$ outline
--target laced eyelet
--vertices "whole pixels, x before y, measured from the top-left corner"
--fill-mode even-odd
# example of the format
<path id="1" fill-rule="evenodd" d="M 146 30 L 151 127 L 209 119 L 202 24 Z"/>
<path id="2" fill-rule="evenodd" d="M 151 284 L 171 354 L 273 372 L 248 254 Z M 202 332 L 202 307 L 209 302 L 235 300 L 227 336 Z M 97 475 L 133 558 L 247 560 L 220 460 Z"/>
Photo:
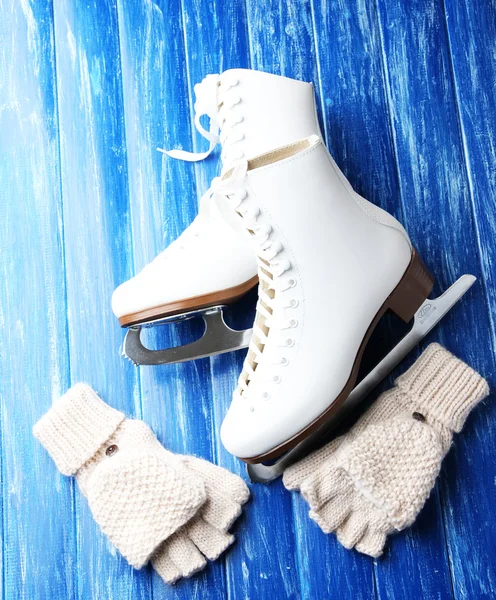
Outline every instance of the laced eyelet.
<path id="1" fill-rule="evenodd" d="M 294 339 L 288 338 L 285 343 L 286 347 L 293 347 L 295 343 Z"/>
<path id="2" fill-rule="evenodd" d="M 293 288 L 295 287 L 297 283 L 295 279 L 291 278 L 288 281 L 288 290 L 289 288 Z"/>
<path id="3" fill-rule="evenodd" d="M 297 299 L 293 298 L 290 302 L 290 307 L 295 308 L 299 305 L 299 301 Z"/>
<path id="4" fill-rule="evenodd" d="M 295 319 L 291 319 L 290 322 L 290 327 L 292 328 L 296 328 L 298 325 L 298 321 Z"/>
<path id="5" fill-rule="evenodd" d="M 287 357 L 282 357 L 280 363 L 283 366 L 287 366 L 289 363 L 289 359 L 285 358 Z"/>

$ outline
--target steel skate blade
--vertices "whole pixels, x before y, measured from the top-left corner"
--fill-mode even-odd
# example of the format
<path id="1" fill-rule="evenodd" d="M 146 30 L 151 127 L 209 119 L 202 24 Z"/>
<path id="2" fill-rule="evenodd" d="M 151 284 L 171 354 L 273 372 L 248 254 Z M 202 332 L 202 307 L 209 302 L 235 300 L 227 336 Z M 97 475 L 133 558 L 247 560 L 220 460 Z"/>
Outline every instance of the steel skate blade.
<path id="1" fill-rule="evenodd" d="M 419 343 L 441 320 L 475 282 L 476 278 L 472 275 L 464 274 L 439 297 L 432 299 L 426 299 L 415 314 L 412 328 L 401 340 L 357 386 L 352 391 L 337 414 L 271 465 L 261 463 L 255 464 L 247 464 L 247 471 L 251 481 L 257 483 L 268 483 L 280 477 L 288 467 L 318 448 L 324 443 L 331 439 L 330 434 L 342 420 L 354 410 L 360 403 Z"/>
<path id="2" fill-rule="evenodd" d="M 201 317 L 205 325 L 205 330 L 201 338 L 193 342 L 180 346 L 157 350 L 150 349 L 143 345 L 141 338 L 142 325 L 134 326 L 129 329 L 125 337 L 122 353 L 136 365 L 153 365 L 177 363 L 197 359 L 241 349 L 248 347 L 252 333 L 252 329 L 240 330 L 233 330 L 225 323 L 223 311 L 226 306 L 215 306 L 203 310 L 193 311 L 147 323 L 145 327 L 179 322 L 194 318 Z"/>

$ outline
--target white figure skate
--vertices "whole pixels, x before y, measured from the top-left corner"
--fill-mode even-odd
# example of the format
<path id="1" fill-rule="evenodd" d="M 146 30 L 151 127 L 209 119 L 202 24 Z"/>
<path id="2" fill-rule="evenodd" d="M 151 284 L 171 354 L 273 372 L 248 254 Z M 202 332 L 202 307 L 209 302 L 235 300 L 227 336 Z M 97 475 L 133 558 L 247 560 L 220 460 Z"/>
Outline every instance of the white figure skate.
<path id="1" fill-rule="evenodd" d="M 354 388 L 344 403 L 341 409 L 333 415 L 319 427 L 276 461 L 268 465 L 261 463 L 247 464 L 247 470 L 251 481 L 258 483 L 268 483 L 280 477 L 288 467 L 328 442 L 331 438 L 336 428 L 344 418 L 352 414 L 359 405 L 376 386 L 391 373 L 396 366 L 400 363 L 441 320 L 474 283 L 476 279 L 473 275 L 465 274 L 458 279 L 453 285 L 440 296 L 434 299 L 426 299 L 415 314 L 412 328 L 401 340 Z"/>
<path id="2" fill-rule="evenodd" d="M 218 192 L 234 203 L 258 249 L 259 298 L 252 339 L 232 402 L 221 429 L 221 438 L 227 450 L 249 464 L 274 459 L 293 447 L 334 415 L 353 390 L 365 345 L 382 315 L 389 308 L 408 323 L 432 290 L 433 279 L 412 246 L 404 229 L 392 216 L 357 195 L 332 160 L 318 136 L 312 136 L 297 143 L 281 148 L 239 165 L 223 179 Z"/>
<path id="3" fill-rule="evenodd" d="M 233 303 L 257 284 L 257 261 L 250 238 L 240 217 L 223 196 L 209 191 L 201 198 L 198 216 L 182 235 L 137 275 L 117 288 L 113 294 L 112 307 L 122 326 L 129 328 L 124 345 L 124 354 L 136 364 L 159 364 L 184 361 L 247 347 L 252 330 L 234 331 L 224 323 L 223 306 Z M 211 142 L 208 151 L 198 154 L 175 149 L 166 153 L 175 158 L 192 161 L 207 157 L 218 142 L 222 144 L 222 173 L 226 172 L 239 161 L 314 134 L 321 136 L 316 114 L 313 88 L 311 84 L 251 70 L 235 69 L 219 75 L 209 75 L 196 87 L 195 123 L 200 133 Z M 140 339 L 141 327 L 198 317 L 202 317 L 205 323 L 205 331 L 201 339 L 187 345 L 155 351 L 145 347 Z M 199 118 L 207 114 L 210 121 L 209 132 L 203 129 Z M 214 190 L 221 180 L 215 179 L 211 185 Z"/>

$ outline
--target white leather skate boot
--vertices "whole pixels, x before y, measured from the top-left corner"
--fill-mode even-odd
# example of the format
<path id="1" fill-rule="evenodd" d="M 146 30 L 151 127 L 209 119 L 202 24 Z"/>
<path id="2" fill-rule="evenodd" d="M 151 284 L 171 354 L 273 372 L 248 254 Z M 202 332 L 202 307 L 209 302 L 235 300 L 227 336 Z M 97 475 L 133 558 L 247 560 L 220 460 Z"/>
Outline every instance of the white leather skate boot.
<path id="1" fill-rule="evenodd" d="M 118 287 L 113 294 L 112 308 L 123 328 L 197 313 L 209 307 L 232 303 L 257 284 L 257 264 L 249 236 L 239 216 L 225 200 L 224 196 L 207 192 L 200 202 L 198 216 L 183 234 L 136 276 Z M 314 134 L 321 136 L 316 114 L 313 88 L 311 84 L 251 70 L 235 69 L 219 75 L 209 75 L 196 87 L 195 120 L 197 128 L 211 142 L 207 152 L 197 154 L 174 150 L 166 153 L 176 158 L 188 160 L 199 160 L 207 156 L 218 142 L 222 144 L 221 158 L 224 172 L 239 161 Z M 202 115 L 209 115 L 210 131 L 206 132 L 199 121 Z M 129 356 L 136 362 L 140 362 L 139 357 Z M 134 338 L 141 351 L 139 337 Z M 232 350 L 228 342 L 224 351 Z"/>
<path id="2" fill-rule="evenodd" d="M 415 252 L 403 227 L 389 214 L 358 196 L 333 162 L 319 137 L 312 137 L 256 158 L 235 169 L 223 183 L 224 191 L 235 204 L 258 248 L 259 299 L 252 340 L 232 402 L 221 429 L 221 438 L 227 450 L 246 461 L 256 463 L 276 457 L 292 447 L 328 418 L 338 409 L 354 386 L 364 347 L 381 316 L 389 308 L 408 322 L 431 291 L 433 279 Z"/>

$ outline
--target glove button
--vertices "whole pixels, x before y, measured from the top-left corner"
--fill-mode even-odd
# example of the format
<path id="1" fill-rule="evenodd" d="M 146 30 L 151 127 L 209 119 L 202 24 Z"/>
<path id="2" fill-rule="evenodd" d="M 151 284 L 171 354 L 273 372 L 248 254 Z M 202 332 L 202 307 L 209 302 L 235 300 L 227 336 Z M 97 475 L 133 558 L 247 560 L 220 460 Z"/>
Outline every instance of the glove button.
<path id="1" fill-rule="evenodd" d="M 414 412 L 412 415 L 412 417 L 416 420 L 421 422 L 425 422 L 426 420 L 425 416 L 422 414 L 418 412 Z"/>
<path id="2" fill-rule="evenodd" d="M 113 444 L 106 449 L 106 452 L 105 452 L 108 457 L 111 457 L 118 452 L 119 449 L 117 445 Z"/>

